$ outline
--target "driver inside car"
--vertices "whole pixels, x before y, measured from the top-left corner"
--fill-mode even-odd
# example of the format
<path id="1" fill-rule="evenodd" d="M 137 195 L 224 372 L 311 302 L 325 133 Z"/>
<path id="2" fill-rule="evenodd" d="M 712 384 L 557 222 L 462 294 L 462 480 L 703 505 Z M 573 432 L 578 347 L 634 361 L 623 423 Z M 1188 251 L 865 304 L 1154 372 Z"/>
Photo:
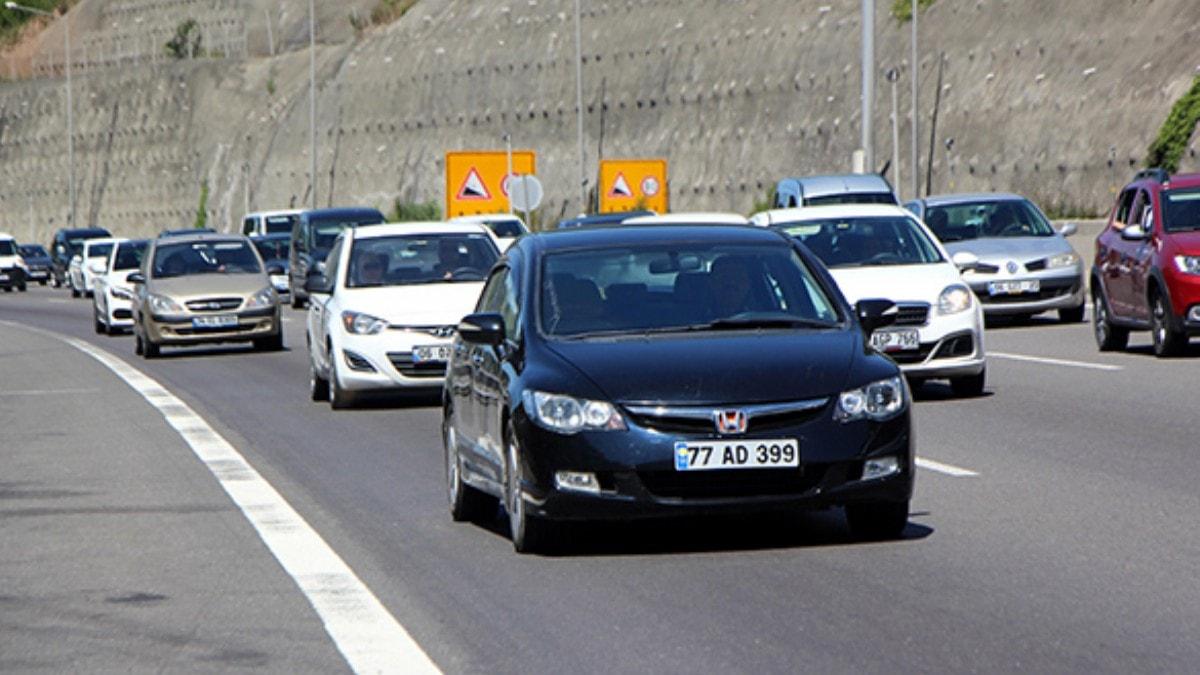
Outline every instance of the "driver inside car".
<path id="1" fill-rule="evenodd" d="M 364 253 L 359 261 L 358 268 L 358 283 L 365 286 L 383 284 L 387 267 L 387 255 L 380 253 Z"/>
<path id="2" fill-rule="evenodd" d="M 439 261 L 435 268 L 435 273 L 442 279 L 449 280 L 453 278 L 455 271 L 465 267 L 471 267 L 470 257 L 463 252 L 458 241 L 448 238 L 441 238 L 438 244 L 438 253 Z"/>
<path id="3" fill-rule="evenodd" d="M 724 318 L 748 311 L 751 286 L 750 273 L 744 260 L 733 256 L 725 256 L 715 260 L 712 264 L 709 275 L 714 302 L 715 317 Z"/>

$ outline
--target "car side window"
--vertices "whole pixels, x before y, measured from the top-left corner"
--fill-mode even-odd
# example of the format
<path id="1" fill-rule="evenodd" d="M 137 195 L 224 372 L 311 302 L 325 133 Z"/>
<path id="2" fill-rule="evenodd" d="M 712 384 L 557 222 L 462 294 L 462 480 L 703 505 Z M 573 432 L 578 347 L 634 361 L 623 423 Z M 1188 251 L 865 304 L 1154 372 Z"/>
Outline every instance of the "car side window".
<path id="1" fill-rule="evenodd" d="M 1129 217 L 1136 191 L 1131 188 L 1127 188 L 1120 196 L 1113 221 L 1113 226 L 1117 229 L 1123 229 L 1125 225 L 1129 222 Z"/>
<path id="2" fill-rule="evenodd" d="M 1125 225 L 1142 224 L 1143 214 L 1147 204 L 1144 191 L 1138 190 L 1132 201 L 1132 206 L 1128 213 L 1127 219 L 1123 221 Z"/>
<path id="3" fill-rule="evenodd" d="M 509 339 L 515 342 L 519 342 L 521 337 L 520 324 L 520 301 L 519 288 L 514 270 L 510 267 L 504 275 L 502 303 L 499 312 L 503 318 L 505 325 L 505 332 Z"/>
<path id="4" fill-rule="evenodd" d="M 254 218 L 244 218 L 243 226 L 242 235 L 249 235 L 253 234 L 254 230 Z"/>
<path id="5" fill-rule="evenodd" d="M 339 236 L 330 251 L 326 259 L 327 262 L 325 272 L 326 279 L 335 287 L 338 285 L 338 276 L 340 267 L 341 251 L 345 239 Z"/>
<path id="6" fill-rule="evenodd" d="M 494 270 L 489 277 L 481 294 L 475 312 L 480 313 L 501 313 L 501 308 L 504 302 L 505 286 L 508 269 L 505 266 Z"/>

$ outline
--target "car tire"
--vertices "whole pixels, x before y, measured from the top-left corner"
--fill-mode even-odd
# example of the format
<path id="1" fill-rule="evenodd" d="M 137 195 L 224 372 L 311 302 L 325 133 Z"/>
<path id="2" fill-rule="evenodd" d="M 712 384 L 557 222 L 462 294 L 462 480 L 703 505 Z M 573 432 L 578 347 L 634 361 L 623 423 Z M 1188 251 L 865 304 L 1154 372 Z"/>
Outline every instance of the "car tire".
<path id="1" fill-rule="evenodd" d="M 1060 309 L 1058 312 L 1059 319 L 1061 323 L 1079 323 L 1084 322 L 1086 305 L 1082 304 L 1076 307 Z"/>
<path id="2" fill-rule="evenodd" d="M 255 339 L 252 344 L 256 350 L 263 351 L 281 351 L 284 349 L 283 334 L 281 332 L 273 336 L 265 338 Z"/>
<path id="3" fill-rule="evenodd" d="M 847 522 L 852 535 L 859 540 L 877 541 L 901 538 L 903 532 L 907 525 L 910 505 L 908 501 L 900 502 L 876 502 L 846 505 L 845 510 Z"/>
<path id="4" fill-rule="evenodd" d="M 1092 318 L 1094 338 L 1100 351 L 1122 351 L 1128 346 L 1129 333 L 1128 329 L 1113 325 L 1110 319 L 1107 304 L 1102 295 L 1095 294 L 1093 300 L 1093 314 Z"/>
<path id="5" fill-rule="evenodd" d="M 77 290 L 72 284 L 71 288 L 71 292 L 72 298 L 79 298 L 81 294 L 79 290 Z"/>
<path id="6" fill-rule="evenodd" d="M 291 302 L 291 307 L 298 310 L 300 309 L 304 309 L 305 305 L 304 300 L 300 298 L 293 292 Z"/>
<path id="7" fill-rule="evenodd" d="M 986 382 L 986 368 L 976 375 L 952 378 L 950 380 L 951 389 L 956 396 L 966 398 L 971 398 L 980 396 L 984 393 Z"/>
<path id="8" fill-rule="evenodd" d="M 56 289 L 62 287 L 57 277 L 51 276 L 50 283 L 51 287 Z M 43 284 L 44 286 L 44 281 Z"/>
<path id="9" fill-rule="evenodd" d="M 142 346 L 142 354 L 145 359 L 154 359 L 159 357 L 161 353 L 161 349 L 159 345 L 147 338 L 141 340 Z"/>
<path id="10" fill-rule="evenodd" d="M 27 290 L 27 286 L 25 283 L 22 283 L 16 287 L 19 292 L 26 292 Z"/>
<path id="11" fill-rule="evenodd" d="M 505 432 L 505 495 L 504 504 L 509 526 L 510 537 L 515 551 L 519 553 L 547 552 L 552 539 L 551 522 L 529 514 L 520 490 L 519 449 L 511 427 Z"/>
<path id="12" fill-rule="evenodd" d="M 120 334 L 120 329 L 119 329 L 111 324 L 106 324 L 105 329 L 106 335 L 111 336 L 116 336 Z"/>
<path id="13" fill-rule="evenodd" d="M 144 344 L 142 338 L 138 333 L 136 329 L 134 329 L 134 352 L 136 356 L 144 356 Z"/>
<path id="14" fill-rule="evenodd" d="M 350 392 L 341 387 L 338 380 L 336 363 L 332 351 L 329 354 L 329 365 L 328 398 L 331 408 L 335 410 L 342 410 L 352 408 L 355 403 L 355 398 L 352 392 Z"/>
<path id="15" fill-rule="evenodd" d="M 1161 292 L 1154 292 L 1151 297 L 1151 313 L 1153 348 L 1156 356 L 1160 358 L 1179 356 L 1185 351 L 1188 344 L 1188 336 L 1182 331 L 1177 330 L 1172 324 L 1170 309 Z"/>
<path id="16" fill-rule="evenodd" d="M 447 476 L 447 492 L 452 520 L 459 522 L 480 520 L 495 513 L 497 504 L 496 500 L 467 484 L 462 477 L 462 465 L 453 428 L 448 424 L 448 414 L 443 423 L 443 442 Z"/>
<path id="17" fill-rule="evenodd" d="M 38 281 L 39 285 L 44 287 L 47 286 L 47 281 L 43 280 Z"/>
<path id="18" fill-rule="evenodd" d="M 310 355 L 309 362 L 309 377 L 310 397 L 313 402 L 324 402 L 329 400 L 329 381 L 319 375 L 317 372 L 315 364 Z"/>
<path id="19" fill-rule="evenodd" d="M 94 324 L 94 332 L 99 335 L 106 333 L 106 325 L 102 322 L 98 316 L 94 316 L 93 322 Z"/>
<path id="20" fill-rule="evenodd" d="M 13 292 L 13 288 L 10 286 L 7 286 L 3 288 L 6 293 L 10 293 Z"/>

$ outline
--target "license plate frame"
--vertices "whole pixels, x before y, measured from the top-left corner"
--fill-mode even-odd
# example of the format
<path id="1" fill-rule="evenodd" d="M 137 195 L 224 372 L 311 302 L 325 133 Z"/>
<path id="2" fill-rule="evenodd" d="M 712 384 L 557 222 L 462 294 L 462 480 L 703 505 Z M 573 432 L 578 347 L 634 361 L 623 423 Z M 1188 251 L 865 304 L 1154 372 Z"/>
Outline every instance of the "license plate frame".
<path id="1" fill-rule="evenodd" d="M 1032 294 L 1040 292 L 1040 280 L 1036 279 L 1026 279 L 1022 280 L 1001 280 L 988 282 L 987 288 L 989 296 L 1006 296 Z"/>
<path id="2" fill-rule="evenodd" d="M 879 330 L 872 333 L 870 340 L 871 346 L 877 351 L 884 353 L 915 351 L 920 349 L 919 331 L 915 329 L 895 329 L 893 330 Z"/>
<path id="3" fill-rule="evenodd" d="M 415 364 L 448 363 L 451 355 L 451 345 L 447 344 L 439 345 L 422 345 L 414 346 L 411 353 L 412 362 Z"/>
<path id="4" fill-rule="evenodd" d="M 753 469 L 800 469 L 801 452 L 799 439 L 788 439 L 721 439 L 682 441 L 675 441 L 673 462 L 676 472 Z"/>
<path id="5" fill-rule="evenodd" d="M 216 330 L 232 328 L 236 328 L 239 323 L 239 317 L 235 314 L 220 314 L 222 315 L 203 316 L 193 317 L 192 322 L 193 329 L 200 330 Z"/>

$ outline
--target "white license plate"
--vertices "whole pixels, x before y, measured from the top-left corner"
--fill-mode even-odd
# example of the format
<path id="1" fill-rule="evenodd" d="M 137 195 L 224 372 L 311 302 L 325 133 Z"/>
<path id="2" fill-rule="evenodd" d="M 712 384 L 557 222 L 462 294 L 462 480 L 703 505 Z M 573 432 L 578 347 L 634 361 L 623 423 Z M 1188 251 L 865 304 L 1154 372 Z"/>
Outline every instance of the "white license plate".
<path id="1" fill-rule="evenodd" d="M 194 328 L 201 329 L 214 329 L 236 327 L 239 322 L 237 315 L 217 315 L 213 316 L 203 316 L 193 318 L 192 323 Z"/>
<path id="2" fill-rule="evenodd" d="M 881 352 L 893 352 L 918 350 L 920 346 L 919 333 L 916 329 L 906 329 L 904 330 L 878 331 L 873 332 L 870 339 L 873 348 Z"/>
<path id="3" fill-rule="evenodd" d="M 413 349 L 412 354 L 413 363 L 448 362 L 451 353 L 449 345 L 434 345 L 432 346 L 418 346 Z"/>
<path id="4" fill-rule="evenodd" d="M 761 439 L 741 439 L 728 441 L 719 440 L 686 442 L 682 441 L 675 442 L 675 470 L 680 471 L 768 468 L 794 468 L 799 466 L 799 445 L 796 439 L 769 440 Z"/>
<path id="5" fill-rule="evenodd" d="M 9 280 L 9 276 L 6 274 L 0 274 L 0 281 L 5 281 Z"/>
<path id="6" fill-rule="evenodd" d="M 1036 293 L 1040 291 L 1040 281 L 1036 279 L 1031 280 L 1005 281 L 994 281 L 988 283 L 988 291 L 990 296 L 1005 295 L 1019 295 L 1029 293 Z"/>

